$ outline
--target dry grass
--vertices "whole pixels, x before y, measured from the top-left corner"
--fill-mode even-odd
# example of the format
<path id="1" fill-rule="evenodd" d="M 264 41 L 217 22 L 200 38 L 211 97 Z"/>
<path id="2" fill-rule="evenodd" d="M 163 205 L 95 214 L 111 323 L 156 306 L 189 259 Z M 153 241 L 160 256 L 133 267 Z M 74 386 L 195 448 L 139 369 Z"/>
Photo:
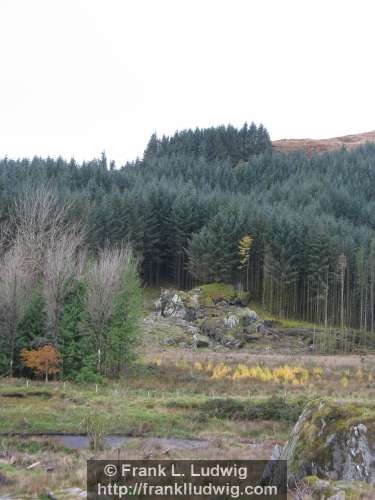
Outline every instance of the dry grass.
<path id="1" fill-rule="evenodd" d="M 83 470 L 82 459 L 76 453 L 68 452 L 51 440 L 31 438 L 26 443 L 17 438 L 7 438 L 0 442 L 1 457 L 0 462 L 0 470 L 8 482 L 0 488 L 0 492 L 10 492 L 18 498 L 25 498 L 27 494 L 36 497 L 45 492 L 48 484 L 48 490 L 67 488 L 73 485 L 79 485 L 83 487 L 86 480 Z"/>
<path id="2" fill-rule="evenodd" d="M 174 349 L 159 353 L 157 357 L 147 356 L 145 361 L 158 373 L 157 382 L 160 391 L 165 390 L 165 377 L 173 378 L 176 391 L 203 394 L 208 397 L 223 395 L 238 397 L 259 397 L 291 395 L 324 396 L 338 396 L 342 399 L 375 399 L 375 356 L 371 355 L 365 357 L 353 355 L 330 356 L 255 355 L 238 352 L 216 353 L 193 352 Z M 291 373 L 296 371 L 296 377 L 284 383 Z M 247 371 L 260 373 L 259 377 L 248 375 Z M 241 366 L 246 368 L 241 371 Z"/>
<path id="3" fill-rule="evenodd" d="M 184 358 L 189 364 L 197 361 L 201 362 L 209 359 L 216 363 L 240 363 L 244 362 L 248 364 L 263 364 L 270 367 L 282 364 L 310 366 L 322 366 L 330 368 L 358 368 L 363 366 L 368 367 L 375 366 L 375 354 L 361 355 L 354 355 L 350 354 L 346 355 L 313 355 L 309 354 L 307 355 L 273 353 L 269 354 L 253 354 L 248 352 L 236 351 L 224 351 L 219 352 L 195 351 L 187 349 L 183 350 L 176 348 L 172 348 L 167 350 L 159 349 L 158 352 L 154 351 L 145 354 L 144 359 L 148 362 L 153 362 L 155 358 L 159 355 L 165 360 L 169 359 L 173 362 L 177 359 Z"/>
<path id="4" fill-rule="evenodd" d="M 299 150 L 304 150 L 309 153 L 314 153 L 337 150 L 344 146 L 349 149 L 351 149 L 367 142 L 375 142 L 375 131 L 350 135 L 332 138 L 315 140 L 313 139 L 284 139 L 273 141 L 272 146 L 274 150 L 282 152 L 287 152 Z"/>
<path id="5" fill-rule="evenodd" d="M 66 493 L 59 495 L 58 492 L 64 489 L 75 487 L 86 489 L 86 462 L 89 458 L 121 460 L 142 459 L 149 458 L 156 459 L 215 459 L 219 456 L 231 459 L 265 459 L 269 457 L 275 441 L 271 440 L 264 442 L 241 440 L 235 441 L 231 439 L 217 437 L 201 447 L 193 449 L 169 445 L 152 439 L 135 439 L 117 449 L 107 450 L 93 454 L 86 450 L 72 453 L 58 447 L 54 441 L 33 438 L 32 442 L 39 451 L 32 453 L 22 450 L 22 443 L 19 439 L 13 438 L 2 444 L 2 459 L 0 470 L 9 482 L 0 488 L 0 495 L 10 493 L 19 498 L 37 498 L 51 490 L 58 498 L 70 498 Z M 26 468 L 36 462 L 40 463 L 32 469 Z"/>

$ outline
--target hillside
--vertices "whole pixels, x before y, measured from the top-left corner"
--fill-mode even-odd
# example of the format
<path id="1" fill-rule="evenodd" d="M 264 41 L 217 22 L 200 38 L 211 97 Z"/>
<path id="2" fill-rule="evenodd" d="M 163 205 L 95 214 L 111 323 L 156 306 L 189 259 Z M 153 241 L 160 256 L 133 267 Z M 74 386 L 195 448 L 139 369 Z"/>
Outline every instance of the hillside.
<path id="1" fill-rule="evenodd" d="M 151 137 L 143 158 L 119 168 L 109 165 L 105 157 L 81 164 L 61 159 L 0 160 L 0 218 L 11 227 L 25 219 L 24 227 L 29 228 L 28 206 L 18 217 L 14 215 L 20 199 L 25 201 L 25 193 L 38 193 L 44 185 L 53 191 L 57 207 L 69 207 L 64 220 L 85 225 L 84 243 L 95 256 L 104 248 L 129 242 L 138 258 L 141 281 L 144 286 L 173 286 L 180 290 L 191 289 L 200 284 L 223 282 L 246 290 L 253 301 L 275 317 L 301 320 L 343 332 L 348 328 L 359 332 L 354 335 L 342 335 L 337 345 L 342 352 L 375 347 L 374 335 L 366 334 L 375 330 L 375 142 L 312 156 L 299 151 L 283 154 L 273 151 L 266 127 L 246 124 L 240 129 L 227 126 L 177 132 L 173 137 Z M 10 328 L 8 297 L 15 296 L 5 292 L 0 298 L 0 328 L 5 332 L 0 338 L 0 373 L 7 373 L 13 340 L 22 336 L 18 321 Z M 38 309 L 40 329 L 33 334 L 37 339 L 50 331 L 50 324 L 54 325 L 54 337 L 62 330 L 50 319 L 56 310 L 49 306 L 50 317 L 44 319 L 46 291 L 36 288 L 29 294 L 35 302 L 24 301 L 28 311 Z M 15 281 L 9 271 L 20 267 L 7 265 L 15 256 L 7 252 L 0 268 L 0 279 L 7 283 L 9 291 Z M 9 248 L 13 241 L 4 241 L 4 248 Z M 24 327 L 27 345 L 29 328 Z M 38 198 L 44 200 L 46 188 Z"/>
<path id="2" fill-rule="evenodd" d="M 290 152 L 298 150 L 303 150 L 309 153 L 321 152 L 337 150 L 344 146 L 348 149 L 352 149 L 368 142 L 375 142 L 375 131 L 372 131 L 363 133 L 324 139 L 283 139 L 272 141 L 272 149 L 279 152 Z"/>
<path id="3" fill-rule="evenodd" d="M 279 152 L 286 153 L 294 151 L 303 150 L 309 153 L 321 153 L 325 151 L 334 151 L 343 147 L 343 146 L 348 149 L 352 149 L 368 142 L 375 142 L 375 129 L 370 132 L 364 132 L 360 134 L 345 135 L 340 137 L 332 137 L 328 139 L 280 139 L 276 141 L 272 141 L 272 149 Z"/>
<path id="4" fill-rule="evenodd" d="M 77 500 L 86 496 L 86 461 L 89 457 L 127 460 L 264 459 L 286 457 L 302 481 L 306 463 L 320 463 L 322 481 L 301 483 L 307 498 L 334 498 L 330 493 L 342 490 L 342 482 L 328 482 L 332 470 L 349 488 L 368 489 L 362 463 L 375 463 L 375 386 L 375 141 L 352 148 L 359 140 L 347 140 L 351 147 L 312 155 L 305 151 L 274 152 L 266 128 L 246 123 L 240 130 L 230 126 L 175 133 L 174 137 L 151 137 L 143 158 L 117 169 L 105 157 L 81 164 L 51 159 L 0 160 L 0 219 L 4 228 L 0 244 L 0 498 L 49 498 Z M 346 480 L 355 462 L 351 450 L 358 450 L 361 475 L 355 483 Z M 312 488 L 323 483 L 330 495 L 315 494 Z M 303 423 L 303 433 L 292 429 L 296 421 Z M 348 457 L 349 466 L 343 470 L 344 461 L 335 457 Z M 325 406 L 312 406 L 322 400 Z"/>

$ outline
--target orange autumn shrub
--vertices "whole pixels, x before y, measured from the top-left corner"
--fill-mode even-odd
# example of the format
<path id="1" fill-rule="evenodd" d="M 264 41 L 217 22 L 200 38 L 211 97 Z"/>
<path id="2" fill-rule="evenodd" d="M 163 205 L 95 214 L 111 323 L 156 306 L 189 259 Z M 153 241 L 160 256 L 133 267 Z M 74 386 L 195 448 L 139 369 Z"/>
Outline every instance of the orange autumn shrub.
<path id="1" fill-rule="evenodd" d="M 22 349 L 20 356 L 25 366 L 29 368 L 38 376 L 45 376 L 46 381 L 48 381 L 48 375 L 53 375 L 59 373 L 59 368 L 60 356 L 58 352 L 54 346 L 50 345 L 46 345 L 36 350 L 30 350 Z"/>

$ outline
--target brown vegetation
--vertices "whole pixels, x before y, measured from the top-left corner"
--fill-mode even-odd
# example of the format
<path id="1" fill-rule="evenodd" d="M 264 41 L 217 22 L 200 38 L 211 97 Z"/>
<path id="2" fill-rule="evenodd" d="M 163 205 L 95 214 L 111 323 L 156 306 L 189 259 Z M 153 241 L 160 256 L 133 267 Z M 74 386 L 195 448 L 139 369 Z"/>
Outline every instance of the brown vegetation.
<path id="1" fill-rule="evenodd" d="M 348 149 L 352 149 L 368 142 L 375 142 L 375 131 L 324 139 L 283 139 L 272 141 L 272 146 L 274 150 L 281 152 L 289 152 L 299 150 L 303 150 L 310 154 L 313 153 L 319 153 L 327 151 L 333 151 L 344 147 Z"/>
<path id="2" fill-rule="evenodd" d="M 59 367 L 58 367 L 60 359 L 59 354 L 55 347 L 51 345 L 47 345 L 35 350 L 29 350 L 23 349 L 21 352 L 21 358 L 26 367 L 30 368 L 37 376 L 45 376 L 46 381 L 48 381 L 48 375 L 53 375 L 59 373 Z"/>

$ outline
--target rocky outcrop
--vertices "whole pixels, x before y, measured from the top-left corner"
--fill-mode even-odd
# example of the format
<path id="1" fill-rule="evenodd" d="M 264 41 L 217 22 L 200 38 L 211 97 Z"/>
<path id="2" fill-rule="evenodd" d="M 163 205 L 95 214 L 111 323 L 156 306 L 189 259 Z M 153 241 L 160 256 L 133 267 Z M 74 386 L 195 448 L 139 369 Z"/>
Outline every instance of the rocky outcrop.
<path id="1" fill-rule="evenodd" d="M 316 500 L 371 500 L 375 498 L 375 487 L 363 481 L 343 481 L 322 480 L 315 476 L 310 476 L 305 478 L 303 482 L 299 485 L 299 489 L 305 492 L 307 496 L 303 497 Z"/>
<path id="2" fill-rule="evenodd" d="M 181 318 L 187 321 L 194 321 L 199 317 L 200 305 L 200 289 L 194 289 L 188 292 L 178 291 L 174 289 L 162 289 L 160 299 L 155 304 L 155 310 L 163 316 L 168 317 L 175 316 L 173 317 Z"/>
<path id="3" fill-rule="evenodd" d="M 195 333 L 193 336 L 193 342 L 195 347 L 198 348 L 202 348 L 209 347 L 210 344 L 207 338 L 202 335 Z"/>
<path id="4" fill-rule="evenodd" d="M 219 343 L 223 346 L 231 348 L 242 348 L 247 340 L 247 336 L 240 323 L 240 319 L 234 314 L 231 314 L 223 318 L 208 318 L 202 322 L 200 329 L 202 334 Z"/>
<path id="5" fill-rule="evenodd" d="M 223 320 L 224 326 L 227 329 L 232 329 L 237 327 L 238 326 L 240 322 L 239 317 L 235 314 L 227 314 L 229 315 L 225 316 Z"/>
<path id="6" fill-rule="evenodd" d="M 325 400 L 317 400 L 308 404 L 298 420 L 285 446 L 279 454 L 279 460 L 288 460 L 288 482 L 292 486 L 307 477 L 314 476 L 324 480 L 333 481 L 363 481 L 375 486 L 375 407 L 364 407 L 360 404 L 355 404 Z M 277 468 L 272 471 L 273 478 L 277 481 Z"/>
<path id="7" fill-rule="evenodd" d="M 244 309 L 238 311 L 238 315 L 242 326 L 247 327 L 255 323 L 258 319 L 256 312 L 248 308 L 244 308 Z"/>
<path id="8" fill-rule="evenodd" d="M 186 291 L 181 291 L 174 289 L 162 289 L 160 298 L 155 303 L 155 311 L 157 315 L 167 319 L 171 318 L 176 322 L 184 323 L 184 330 L 194 329 L 191 332 L 194 337 L 191 345 L 198 347 L 207 347 L 214 342 L 230 348 L 244 346 L 249 333 L 255 334 L 258 319 L 256 312 L 246 307 L 238 305 L 240 301 L 248 304 L 248 295 L 242 292 L 237 294 L 233 286 L 225 284 L 214 283 Z M 169 337 L 163 342 L 168 345 L 174 345 L 178 340 Z"/>
<path id="9" fill-rule="evenodd" d="M 225 333 L 225 325 L 223 320 L 219 318 L 206 318 L 202 323 L 200 329 L 202 334 L 207 336 L 218 341 L 221 340 Z"/>

